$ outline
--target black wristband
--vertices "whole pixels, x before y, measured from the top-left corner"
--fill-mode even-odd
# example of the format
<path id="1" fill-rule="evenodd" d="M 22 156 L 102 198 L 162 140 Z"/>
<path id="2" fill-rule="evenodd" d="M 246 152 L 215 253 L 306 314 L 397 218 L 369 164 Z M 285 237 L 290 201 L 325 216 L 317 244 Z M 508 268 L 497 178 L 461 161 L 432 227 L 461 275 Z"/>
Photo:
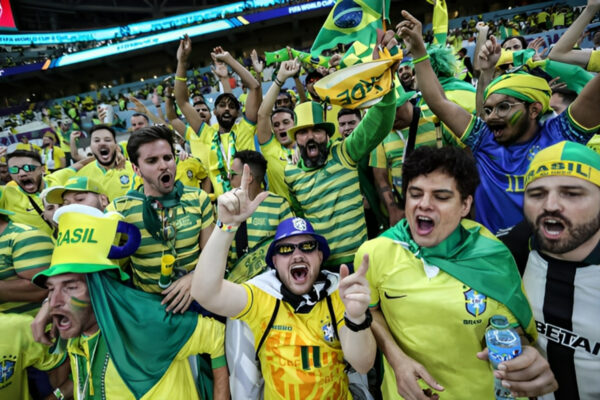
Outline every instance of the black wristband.
<path id="1" fill-rule="evenodd" d="M 366 329 L 369 328 L 372 322 L 372 316 L 368 308 L 365 313 L 365 320 L 360 324 L 356 324 L 351 321 L 344 315 L 345 324 L 347 328 L 354 332 L 358 332 Z"/>

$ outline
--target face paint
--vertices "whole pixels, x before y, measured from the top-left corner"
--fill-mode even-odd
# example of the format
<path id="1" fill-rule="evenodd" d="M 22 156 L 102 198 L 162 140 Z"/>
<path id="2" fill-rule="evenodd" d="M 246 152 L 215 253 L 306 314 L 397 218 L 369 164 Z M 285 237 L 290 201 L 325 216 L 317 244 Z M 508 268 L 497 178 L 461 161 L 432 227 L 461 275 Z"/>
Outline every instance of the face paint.
<path id="1" fill-rule="evenodd" d="M 520 120 L 523 113 L 521 110 L 518 110 L 512 115 L 509 121 L 510 125 L 514 125 L 513 126 Z"/>
<path id="2" fill-rule="evenodd" d="M 81 309 L 83 309 L 89 306 L 91 303 L 87 301 L 79 299 L 75 297 L 71 296 L 70 301 L 71 304 L 74 310 Z"/>

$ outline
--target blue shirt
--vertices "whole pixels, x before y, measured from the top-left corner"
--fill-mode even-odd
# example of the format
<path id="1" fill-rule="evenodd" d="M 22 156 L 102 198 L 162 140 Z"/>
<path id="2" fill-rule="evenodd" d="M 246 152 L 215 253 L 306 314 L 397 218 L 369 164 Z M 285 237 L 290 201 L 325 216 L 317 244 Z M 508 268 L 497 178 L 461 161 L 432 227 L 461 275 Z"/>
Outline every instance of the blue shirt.
<path id="1" fill-rule="evenodd" d="M 539 151 L 558 142 L 567 140 L 586 144 L 598 129 L 587 129 L 578 124 L 571 116 L 570 108 L 558 116 L 547 120 L 539 126 L 538 134 L 528 142 L 505 146 L 497 143 L 492 132 L 485 122 L 479 118 L 473 118 L 468 128 L 459 140 L 464 145 L 470 147 L 476 160 L 481 182 L 475 193 L 475 201 L 476 220 L 485 226 L 493 233 L 512 227 L 523 219 L 523 209 L 524 177 L 533 158 Z M 452 142 L 456 142 L 456 137 L 450 138 Z"/>

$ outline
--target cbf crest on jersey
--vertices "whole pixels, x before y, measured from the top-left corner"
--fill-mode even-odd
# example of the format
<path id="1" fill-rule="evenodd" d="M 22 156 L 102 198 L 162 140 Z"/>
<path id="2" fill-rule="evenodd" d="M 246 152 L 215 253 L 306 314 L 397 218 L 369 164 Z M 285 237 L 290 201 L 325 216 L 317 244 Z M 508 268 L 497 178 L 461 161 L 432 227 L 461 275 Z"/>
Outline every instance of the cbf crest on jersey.
<path id="1" fill-rule="evenodd" d="M 12 355 L 8 355 L 3 358 L 0 362 L 0 388 L 7 386 L 11 383 L 10 380 L 14 374 L 14 370 L 17 358 L 17 357 Z"/>
<path id="2" fill-rule="evenodd" d="M 124 185 L 129 183 L 129 176 L 127 175 L 123 175 L 121 176 L 120 177 L 120 182 Z"/>
<path id="3" fill-rule="evenodd" d="M 322 326 L 322 330 L 324 335 L 324 339 L 328 342 L 332 343 L 335 339 L 335 332 L 333 328 L 332 323 L 329 321 L 323 325 Z"/>
<path id="4" fill-rule="evenodd" d="M 477 317 L 484 313 L 486 309 L 487 305 L 487 297 L 473 289 L 469 289 L 463 293 L 465 298 L 466 311 L 473 316 Z"/>

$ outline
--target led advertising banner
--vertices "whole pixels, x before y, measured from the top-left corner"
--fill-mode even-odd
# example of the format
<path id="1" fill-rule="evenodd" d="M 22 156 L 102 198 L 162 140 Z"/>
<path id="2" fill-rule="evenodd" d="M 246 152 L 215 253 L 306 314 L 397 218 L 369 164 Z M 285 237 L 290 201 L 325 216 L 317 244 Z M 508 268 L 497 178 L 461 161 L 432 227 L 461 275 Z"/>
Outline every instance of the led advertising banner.
<path id="1" fill-rule="evenodd" d="M 0 30 L 17 30 L 12 12 L 11 6 L 10 4 L 10 0 L 0 0 Z"/>

